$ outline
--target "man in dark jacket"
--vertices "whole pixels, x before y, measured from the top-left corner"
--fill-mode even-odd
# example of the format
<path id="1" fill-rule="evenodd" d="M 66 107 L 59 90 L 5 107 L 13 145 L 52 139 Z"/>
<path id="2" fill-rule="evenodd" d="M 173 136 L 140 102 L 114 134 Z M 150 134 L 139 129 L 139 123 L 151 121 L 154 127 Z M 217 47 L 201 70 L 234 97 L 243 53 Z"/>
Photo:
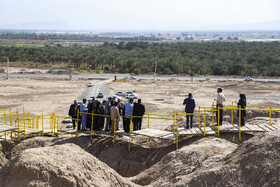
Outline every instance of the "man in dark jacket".
<path id="1" fill-rule="evenodd" d="M 186 119 L 187 124 L 186 128 L 189 129 L 189 117 L 190 119 L 190 128 L 192 128 L 193 120 L 193 116 L 195 105 L 195 101 L 192 97 L 192 95 L 190 92 L 188 95 L 188 98 L 185 99 L 183 103 L 184 106 L 185 104 L 185 112 L 188 114 L 186 115 L 187 121 Z"/>
<path id="2" fill-rule="evenodd" d="M 93 113 L 91 112 L 95 113 L 96 103 L 96 101 L 94 97 L 93 96 L 92 100 L 88 105 L 88 113 Z M 87 129 L 91 129 L 92 117 L 93 119 L 93 126 L 95 126 L 95 120 L 96 116 L 88 115 L 87 122 Z M 95 130 L 94 128 L 93 130 Z"/>
<path id="3" fill-rule="evenodd" d="M 77 102 L 78 101 L 74 100 L 74 104 L 71 105 L 69 110 L 68 115 L 72 117 L 73 129 L 75 129 L 75 125 L 76 121 L 75 118 L 77 118 L 77 105 L 78 107 Z"/>
<path id="4" fill-rule="evenodd" d="M 134 103 L 133 112 L 133 116 L 140 116 L 142 117 L 137 117 L 133 119 L 133 128 L 134 132 L 136 130 L 141 130 L 142 122 L 142 118 L 145 113 L 145 106 L 141 103 L 141 99 L 138 99 L 138 103 Z"/>

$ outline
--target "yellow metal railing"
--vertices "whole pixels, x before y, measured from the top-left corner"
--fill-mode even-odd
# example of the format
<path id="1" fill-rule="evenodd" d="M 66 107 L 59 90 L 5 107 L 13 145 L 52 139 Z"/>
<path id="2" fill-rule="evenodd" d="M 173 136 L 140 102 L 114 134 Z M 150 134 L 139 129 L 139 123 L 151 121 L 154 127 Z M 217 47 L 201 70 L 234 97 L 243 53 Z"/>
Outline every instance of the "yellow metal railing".
<path id="1" fill-rule="evenodd" d="M 143 116 L 130 116 L 129 131 L 129 150 L 132 138 L 133 118 L 147 118 L 147 128 L 150 128 L 152 119 L 161 120 L 171 120 L 173 123 L 173 133 L 176 138 L 174 142 L 176 144 L 176 148 L 178 148 L 179 140 L 179 124 L 180 116 L 184 116 L 191 115 L 198 117 L 198 128 L 203 129 L 203 136 L 206 136 L 207 114 L 208 112 L 212 118 L 212 130 L 214 126 L 214 113 L 217 112 L 217 136 L 220 136 L 220 110 L 231 110 L 231 118 L 230 122 L 233 126 L 234 118 L 234 111 L 238 111 L 239 115 L 238 124 L 239 139 L 241 142 L 241 135 L 242 131 L 241 126 L 241 114 L 242 110 L 250 111 L 267 111 L 269 118 L 269 123 L 270 127 L 272 124 L 271 120 L 272 116 L 272 112 L 280 112 L 280 107 L 272 107 L 271 105 L 267 107 L 251 106 L 247 106 L 246 109 L 240 108 L 233 104 L 230 105 L 226 105 L 222 107 L 216 107 L 213 102 L 211 107 L 200 107 L 192 113 L 186 113 L 183 111 L 173 111 L 172 115 L 158 114 L 146 114 Z M 4 116 L 3 122 L 6 126 L 8 124 L 17 128 L 17 132 L 15 131 L 11 132 L 11 138 L 13 133 L 17 134 L 19 142 L 21 137 L 20 135 L 23 131 L 23 137 L 26 138 L 26 133 L 27 129 L 31 129 L 38 130 L 43 135 L 49 131 L 54 136 L 59 136 L 60 127 L 59 126 L 59 119 L 71 119 L 77 121 L 76 130 L 76 136 L 79 136 L 78 126 L 78 122 L 81 121 L 80 114 L 86 114 L 91 116 L 91 123 L 90 140 L 92 140 L 96 132 L 93 129 L 93 121 L 94 116 L 107 117 L 113 117 L 109 115 L 104 115 L 92 113 L 89 113 L 77 111 L 77 118 L 70 117 L 61 115 L 57 115 L 53 113 L 45 115 L 33 116 L 29 112 L 25 111 L 24 106 L 21 113 L 17 107 L 16 112 L 12 112 L 11 108 L 7 109 L 0 109 L 0 116 Z M 117 118 L 124 117 L 126 116 L 115 116 L 114 118 L 113 135 L 112 133 L 114 143 L 115 139 L 117 130 Z M 13 126 L 12 119 L 14 115 L 16 119 Z M 149 137 L 147 137 L 147 147 L 149 147 Z M 201 124 L 201 117 L 203 117 L 203 127 Z M 5 134 L 6 137 L 6 131 Z"/>

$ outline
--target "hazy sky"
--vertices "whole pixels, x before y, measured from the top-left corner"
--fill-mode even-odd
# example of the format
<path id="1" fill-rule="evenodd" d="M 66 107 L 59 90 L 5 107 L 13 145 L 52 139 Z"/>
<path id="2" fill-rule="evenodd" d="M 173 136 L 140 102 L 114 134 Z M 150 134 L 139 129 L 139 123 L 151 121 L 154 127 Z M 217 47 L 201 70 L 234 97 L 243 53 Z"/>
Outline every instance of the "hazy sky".
<path id="1" fill-rule="evenodd" d="M 280 0 L 188 0 L 0 0 L 0 26 L 32 22 L 58 21 L 66 23 L 73 28 L 101 30 L 165 30 L 188 29 L 213 25 L 243 24 L 267 21 L 280 20 Z"/>

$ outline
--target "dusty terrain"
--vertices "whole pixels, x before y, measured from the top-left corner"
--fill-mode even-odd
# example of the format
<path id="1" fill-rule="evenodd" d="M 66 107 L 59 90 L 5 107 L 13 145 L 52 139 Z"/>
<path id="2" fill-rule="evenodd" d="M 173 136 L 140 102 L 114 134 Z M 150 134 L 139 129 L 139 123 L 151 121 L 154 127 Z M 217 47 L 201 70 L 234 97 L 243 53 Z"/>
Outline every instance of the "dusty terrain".
<path id="1" fill-rule="evenodd" d="M 189 92 L 193 93 L 196 103 L 196 110 L 200 106 L 211 106 L 216 96 L 216 91 L 217 87 L 223 87 L 226 98 L 226 104 L 230 105 L 233 101 L 238 101 L 238 97 L 240 93 L 245 93 L 247 97 L 247 106 L 269 106 L 280 107 L 280 97 L 279 95 L 280 87 L 279 83 L 251 82 L 215 81 L 198 81 L 192 82 L 188 81 L 168 80 L 155 81 L 151 80 L 132 80 L 128 81 L 120 80 L 116 81 L 108 80 L 95 80 L 75 79 L 71 80 L 65 79 L 16 78 L 11 78 L 8 80 L 1 80 L 0 85 L 1 89 L 0 98 L 1 104 L 0 108 L 11 108 L 14 112 L 18 107 L 21 112 L 23 106 L 28 113 L 29 111 L 31 117 L 37 115 L 54 113 L 57 114 L 67 116 L 70 104 L 76 99 L 80 100 L 84 97 L 88 99 L 92 96 L 87 87 L 88 82 L 92 82 L 96 85 L 101 85 L 104 87 L 96 88 L 96 92 L 102 88 L 101 91 L 105 94 L 105 98 L 112 95 L 118 91 L 134 91 L 139 95 L 146 107 L 146 113 L 155 114 L 165 114 L 170 115 L 174 111 L 183 111 L 184 107 L 182 104 L 184 99 Z M 157 120 L 151 119 L 150 123 L 153 128 L 164 129 L 168 127 L 173 122 L 170 120 Z M 267 111 L 258 117 L 268 117 Z M 144 119 L 143 125 L 147 127 L 147 119 Z M 122 102 L 126 102 L 125 98 Z M 272 117 L 276 117 L 274 114 Z"/>
<path id="2" fill-rule="evenodd" d="M 180 142 L 180 149 L 176 151 L 174 144 L 156 140 L 151 140 L 151 148 L 146 148 L 138 144 L 131 144 L 131 150 L 128 152 L 128 143 L 119 137 L 114 144 L 111 137 L 105 136 L 94 136 L 92 143 L 86 135 L 77 138 L 45 137 L 30 138 L 19 143 L 15 142 L 0 141 L 0 186 L 135 186 L 139 185 L 166 186 L 175 185 L 184 186 L 276 186 L 280 183 L 278 175 L 280 171 L 279 162 L 279 132 L 256 135 L 245 135 L 242 142 L 238 142 L 236 135 L 223 133 L 220 137 L 199 137 L 187 138 Z M 72 79 L 33 79 L 11 78 L 0 82 L 1 94 L 0 92 L 1 109 L 11 107 L 13 111 L 23 107 L 33 115 L 37 115 L 53 113 L 64 115 L 68 114 L 69 107 L 73 100 L 90 96 L 91 92 L 87 87 L 88 82 L 92 82 L 96 85 L 106 84 L 102 91 L 106 93 L 105 97 L 112 95 L 117 91 L 134 91 L 139 95 L 146 107 L 146 113 L 163 114 L 171 114 L 176 110 L 184 110 L 183 101 L 189 91 L 193 93 L 197 106 L 210 106 L 216 96 L 216 87 L 223 87 L 226 98 L 226 104 L 230 104 L 234 101 L 238 101 L 239 93 L 246 93 L 248 105 L 252 106 L 269 106 L 280 107 L 279 93 L 280 89 L 279 83 L 218 81 L 198 81 L 192 82 L 188 81 L 168 80 L 155 81 L 149 80 L 135 80 L 127 81 Z M 247 123 L 268 123 L 268 112 L 248 112 Z M 172 124 L 172 120 L 150 120 L 151 127 L 158 129 L 169 129 Z M 272 115 L 272 123 L 278 123 L 280 116 L 279 112 Z M 229 113 L 225 113 L 225 122 L 229 117 Z M 147 125 L 146 118 L 143 123 L 144 129 Z M 185 121 L 180 121 L 180 125 L 184 125 Z M 141 143 L 141 139 L 133 143 Z"/>
<path id="3" fill-rule="evenodd" d="M 0 170 L 0 186 L 95 186 L 171 186 L 264 186 L 278 186 L 280 169 L 279 164 L 280 159 L 279 154 L 279 132 L 275 132 L 254 136 L 239 145 L 223 138 L 210 137 L 202 138 L 193 138 L 182 142 L 179 150 L 175 150 L 170 146 L 158 148 L 145 148 L 138 145 L 133 145 L 130 151 L 127 150 L 127 142 L 118 140 L 114 145 L 112 139 L 107 137 L 95 137 L 92 143 L 87 137 L 69 138 L 38 137 L 25 140 L 16 145 L 9 142 L 1 141 L 2 146 L 1 151 L 6 160 L 0 162 L 3 166 Z"/>

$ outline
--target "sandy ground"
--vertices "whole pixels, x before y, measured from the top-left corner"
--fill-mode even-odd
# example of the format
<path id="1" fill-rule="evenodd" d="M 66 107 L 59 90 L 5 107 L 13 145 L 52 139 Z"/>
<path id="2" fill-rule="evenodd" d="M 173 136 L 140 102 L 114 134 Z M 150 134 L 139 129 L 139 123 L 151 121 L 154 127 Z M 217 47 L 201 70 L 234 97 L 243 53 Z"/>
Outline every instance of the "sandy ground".
<path id="1" fill-rule="evenodd" d="M 147 80 L 125 81 L 121 80 L 119 81 L 113 82 L 109 85 L 110 93 L 112 94 L 118 91 L 132 91 L 137 93 L 146 107 L 146 113 L 171 115 L 173 111 L 184 111 L 184 107 L 183 102 L 189 92 L 191 92 L 196 102 L 196 110 L 200 106 L 211 106 L 213 103 L 217 95 L 217 88 L 219 87 L 223 88 L 223 93 L 225 94 L 226 100 L 225 104 L 230 105 L 234 102 L 238 102 L 240 93 L 244 93 L 247 97 L 247 106 L 265 106 L 280 107 L 280 99 L 279 95 L 280 87 L 279 83 L 246 82 L 218 81 L 197 81 L 193 82 L 172 80 L 168 81 L 153 81 Z M 158 129 L 165 129 L 173 122 L 169 120 L 151 120 L 152 126 Z M 143 125 L 147 127 L 147 121 L 145 118 Z"/>
<path id="2" fill-rule="evenodd" d="M 11 78 L 8 80 L 1 80 L 0 85 L 1 90 L 0 95 L 1 108 L 11 108 L 14 112 L 18 107 L 20 112 L 24 106 L 26 112 L 30 112 L 30 116 L 54 113 L 60 115 L 67 116 L 70 104 L 76 99 L 80 100 L 84 97 L 88 99 L 92 95 L 96 95 L 100 90 L 105 94 L 105 98 L 111 95 L 118 91 L 132 91 L 137 93 L 146 107 L 146 114 L 162 114 L 171 115 L 173 111 L 184 111 L 183 101 L 189 92 L 193 93 L 196 103 L 196 110 L 200 106 L 211 106 L 216 96 L 216 89 L 219 87 L 223 88 L 226 99 L 226 104 L 230 105 L 234 101 L 238 101 L 238 97 L 240 93 L 245 93 L 247 97 L 247 105 L 252 106 L 269 106 L 280 107 L 280 97 L 279 95 L 280 87 L 279 83 L 257 82 L 210 81 L 198 81 L 192 82 L 188 81 L 168 80 L 170 81 L 134 80 L 127 81 L 121 80 L 116 81 L 108 80 L 86 80 L 82 79 L 76 80 L 51 79 Z M 151 119 L 150 124 L 152 128 L 165 129 L 173 123 L 172 120 Z M 93 90 L 87 90 L 87 84 L 92 81 L 95 86 Z M 147 127 L 148 123 L 147 119 L 143 119 L 143 127 Z M 127 102 L 124 98 L 122 102 Z"/>
<path id="3" fill-rule="evenodd" d="M 193 186 L 277 186 L 279 182 L 279 134 L 264 134 L 251 138 L 254 135 L 246 135 L 249 139 L 243 138 L 244 143 L 237 143 L 231 140 L 235 135 L 231 134 L 227 140 L 226 133 L 222 133 L 220 137 L 194 137 L 180 142 L 180 149 L 175 151 L 174 144 L 164 145 L 162 141 L 159 147 L 146 148 L 136 144 L 130 145 L 132 150 L 128 151 L 128 142 L 118 139 L 113 145 L 112 138 L 103 136 L 95 136 L 92 142 L 86 137 L 70 138 L 40 137 L 28 139 L 17 145 L 11 145 L 5 141 L 1 141 L 0 154 L 0 167 L 5 168 L 0 171 L 0 181 L 7 186 L 14 186 L 21 182 L 26 185 L 41 186 L 64 186 L 94 186 L 132 186 L 137 185 L 168 186 L 172 185 L 184 186 L 188 185 Z M 146 113 L 163 114 L 171 114 L 175 110 L 184 110 L 183 101 L 188 92 L 192 92 L 198 106 L 210 106 L 216 96 L 217 87 L 223 88 L 227 104 L 237 101 L 239 93 L 246 93 L 248 105 L 280 107 L 279 93 L 280 89 L 279 83 L 275 83 L 218 81 L 202 82 L 179 81 L 175 80 L 169 81 L 153 81 L 149 80 L 117 81 L 107 80 L 103 81 L 89 80 L 37 79 L 22 79 L 0 80 L 0 100 L 2 109 L 11 107 L 13 111 L 23 107 L 33 115 L 37 115 L 53 113 L 64 115 L 68 114 L 69 107 L 73 100 L 87 97 L 101 89 L 106 93 L 105 97 L 112 95 L 117 91 L 134 91 L 139 95 L 146 107 Z M 172 125 L 172 120 L 164 120 L 150 120 L 151 128 L 165 129 Z M 93 82 L 96 88 L 91 90 L 86 87 L 89 82 Z M 264 122 L 268 122 L 268 114 L 264 113 L 260 117 L 264 118 Z M 147 127 L 147 120 L 145 119 L 142 126 Z M 17 178 L 10 177 L 12 172 Z M 100 179 L 95 183 L 95 177 Z M 256 161 L 261 164 L 255 165 Z M 109 176 L 114 178 L 108 180 Z"/>

